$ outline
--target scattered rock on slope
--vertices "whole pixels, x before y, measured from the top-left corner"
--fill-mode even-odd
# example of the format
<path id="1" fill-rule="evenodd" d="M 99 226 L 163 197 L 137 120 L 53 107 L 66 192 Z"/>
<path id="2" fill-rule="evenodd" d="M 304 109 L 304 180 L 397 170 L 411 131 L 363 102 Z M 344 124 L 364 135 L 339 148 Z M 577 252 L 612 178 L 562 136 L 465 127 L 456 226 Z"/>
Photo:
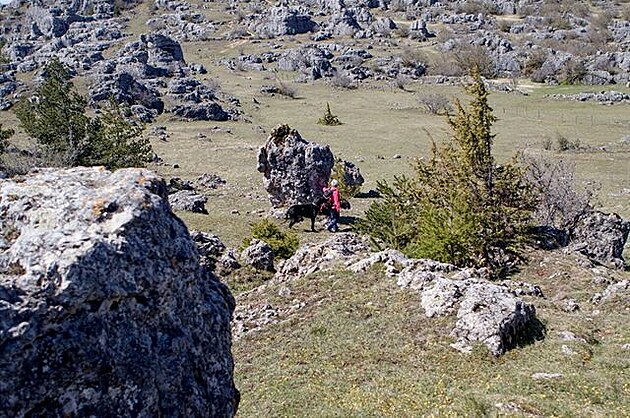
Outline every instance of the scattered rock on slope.
<path id="1" fill-rule="evenodd" d="M 607 263 L 611 263 L 618 268 L 622 268 L 626 265 L 622 255 L 630 230 L 630 222 L 626 221 L 616 214 L 607 214 L 597 211 L 593 212 L 580 218 L 571 232 L 570 245 L 572 249 L 586 256 L 599 262 Z"/>
<path id="2" fill-rule="evenodd" d="M 2 229 L 0 264 L 0 344 L 3 354 L 0 358 L 0 410 L 10 416 L 118 416 L 130 414 L 141 416 L 234 416 L 238 395 L 232 380 L 233 366 L 230 337 L 230 317 L 235 303 L 229 292 L 210 271 L 201 267 L 195 246 L 182 221 L 173 215 L 166 199 L 164 182 L 146 170 L 126 169 L 111 173 L 100 168 L 78 168 L 67 170 L 42 170 L 21 178 L 0 181 L 0 206 Z"/>

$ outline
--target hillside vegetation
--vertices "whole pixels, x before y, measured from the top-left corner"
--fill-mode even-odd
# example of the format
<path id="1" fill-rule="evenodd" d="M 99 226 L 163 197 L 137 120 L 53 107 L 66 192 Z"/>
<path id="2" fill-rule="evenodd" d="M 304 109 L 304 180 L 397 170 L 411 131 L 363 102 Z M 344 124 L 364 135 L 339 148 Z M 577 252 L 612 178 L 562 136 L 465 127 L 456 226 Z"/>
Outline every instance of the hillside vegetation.
<path id="1" fill-rule="evenodd" d="M 102 0 L 15 2 L 0 8 L 0 148 L 3 174 L 23 173 L 36 166 L 104 165 L 110 168 L 146 165 L 172 185 L 198 181 L 204 175 L 220 180 L 201 191 L 207 213 L 175 210 L 189 229 L 212 233 L 237 253 L 253 239 L 272 232 L 284 259 L 305 245 L 329 239 L 319 219 L 316 233 L 309 232 L 308 220 L 287 231 L 287 224 L 270 216 L 271 206 L 256 157 L 275 126 L 287 123 L 309 141 L 329 146 L 336 160 L 354 162 L 366 179 L 360 191 L 352 189 L 351 210 L 341 210 L 340 230 L 369 232 L 382 247 L 396 247 L 412 256 L 436 258 L 461 265 L 494 268 L 499 277 L 540 287 L 542 295 L 520 295 L 535 310 L 545 336 L 524 340 L 498 358 L 480 344 L 468 355 L 452 349 L 454 315 L 428 319 L 417 292 L 400 288 L 381 263 L 355 274 L 340 261 L 333 266 L 293 280 L 247 267 L 222 277 L 236 298 L 238 311 L 269 314 L 257 330 L 233 336 L 235 382 L 242 395 L 237 417 L 281 416 L 286 417 L 551 416 L 630 417 L 630 300 L 628 294 L 630 271 L 599 264 L 566 248 L 547 251 L 524 244 L 523 237 L 530 216 L 562 228 L 573 222 L 572 215 L 587 204 L 630 220 L 630 6 L 624 1 L 418 1 L 406 0 L 284 1 L 176 0 L 154 1 Z M 547 166 L 574 195 L 558 197 L 566 212 L 537 214 L 524 191 L 519 205 L 483 190 L 484 172 L 466 184 L 462 168 L 500 170 L 534 161 L 558 162 Z M 461 111 L 480 104 L 466 94 L 471 68 L 480 69 L 484 112 L 492 121 L 483 133 L 489 144 L 479 166 L 459 154 L 471 132 L 462 132 Z M 61 97 L 62 106 L 42 106 L 36 97 L 50 62 L 64 64 L 73 90 Z M 378 205 L 388 206 L 387 191 L 411 185 L 428 184 L 451 195 L 425 194 L 410 210 L 373 215 Z M 386 221 L 411 221 L 416 235 L 397 236 Z M 519 256 L 490 263 L 495 248 L 509 246 Z M 479 218 L 461 217 L 458 229 L 443 202 Z M 519 183 L 522 176 L 547 177 L 515 168 L 503 178 Z M 422 230 L 415 208 L 434 221 Z M 603 296 L 610 285 L 621 284 L 617 293 Z M 480 225 L 494 237 L 477 236 Z M 455 239 L 470 240 L 458 248 Z M 374 198 L 377 188 L 386 199 Z M 623 255 L 630 260 L 630 244 Z"/>

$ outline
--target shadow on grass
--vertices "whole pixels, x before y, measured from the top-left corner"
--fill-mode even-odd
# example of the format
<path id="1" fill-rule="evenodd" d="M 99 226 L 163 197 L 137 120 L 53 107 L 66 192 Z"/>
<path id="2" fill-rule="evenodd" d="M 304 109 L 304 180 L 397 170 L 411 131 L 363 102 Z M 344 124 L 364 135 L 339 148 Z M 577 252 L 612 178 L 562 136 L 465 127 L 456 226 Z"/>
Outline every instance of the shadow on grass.
<path id="1" fill-rule="evenodd" d="M 525 329 L 520 332 L 517 336 L 507 348 L 509 349 L 518 348 L 534 344 L 537 341 L 542 341 L 546 337 L 547 331 L 546 325 L 541 321 L 535 317 Z"/>

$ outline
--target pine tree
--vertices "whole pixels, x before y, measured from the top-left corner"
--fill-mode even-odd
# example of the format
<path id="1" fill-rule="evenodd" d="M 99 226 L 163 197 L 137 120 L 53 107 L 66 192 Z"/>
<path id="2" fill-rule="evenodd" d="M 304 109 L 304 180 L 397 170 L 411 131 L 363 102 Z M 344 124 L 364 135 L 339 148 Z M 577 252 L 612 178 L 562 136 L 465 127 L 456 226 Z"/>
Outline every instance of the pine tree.
<path id="1" fill-rule="evenodd" d="M 129 110 L 116 103 L 114 99 L 110 99 L 109 106 L 104 110 L 102 115 L 91 120 L 89 132 L 81 148 L 81 153 L 78 157 L 78 164 L 87 166 L 102 165 L 109 169 L 113 169 L 125 167 L 143 167 L 150 159 L 152 150 L 148 139 L 141 137 L 143 126 L 128 119 L 125 110 Z"/>
<path id="2" fill-rule="evenodd" d="M 24 131 L 43 147 L 42 157 L 47 160 L 40 162 L 44 165 L 85 166 L 103 165 L 110 169 L 135 166 L 144 167 L 151 156 L 151 147 L 148 139 L 140 137 L 144 126 L 130 121 L 122 106 L 111 100 L 102 115 L 91 118 L 86 114 L 87 100 L 75 91 L 69 72 L 58 59 L 54 59 L 45 67 L 45 80 L 36 90 L 32 98 L 23 100 L 16 106 L 16 114 Z"/>
<path id="3" fill-rule="evenodd" d="M 39 144 L 58 154 L 75 154 L 84 138 L 89 120 L 85 113 L 87 101 L 75 91 L 71 81 L 69 71 L 55 58 L 45 67 L 45 80 L 37 89 L 33 97 L 29 99 L 24 99 L 17 104 L 15 111 L 23 129 L 28 135 L 37 140 Z M 76 161 L 76 156 L 72 156 L 67 165 L 73 165 Z"/>
<path id="4" fill-rule="evenodd" d="M 451 140 L 439 148 L 434 143 L 428 160 L 417 160 L 414 166 L 415 178 L 396 178 L 392 187 L 385 182 L 378 183 L 378 190 L 386 198 L 373 204 L 356 224 L 357 229 L 372 236 L 383 245 L 398 249 L 412 257 L 429 258 L 462 266 L 487 266 L 499 276 L 520 259 L 520 248 L 531 213 L 536 203 L 531 189 L 519 168 L 514 164 L 496 165 L 492 153 L 493 135 L 491 129 L 496 119 L 487 100 L 488 94 L 478 71 L 472 71 L 473 83 L 466 90 L 473 100 L 466 108 L 456 101 L 457 116 L 448 119 L 452 130 Z"/>

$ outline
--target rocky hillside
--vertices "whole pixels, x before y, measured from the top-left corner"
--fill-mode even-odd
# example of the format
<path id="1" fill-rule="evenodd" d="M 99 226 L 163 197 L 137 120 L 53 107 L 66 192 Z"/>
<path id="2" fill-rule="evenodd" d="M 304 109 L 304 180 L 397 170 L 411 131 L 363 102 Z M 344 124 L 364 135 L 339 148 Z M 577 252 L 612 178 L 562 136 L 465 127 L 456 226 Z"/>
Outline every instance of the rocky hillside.
<path id="1" fill-rule="evenodd" d="M 278 70 L 297 71 L 299 81 L 323 78 L 340 87 L 351 87 L 374 81 L 404 82 L 419 79 L 429 83 L 448 83 L 451 77 L 463 75 L 475 63 L 487 77 L 517 78 L 526 77 L 534 81 L 548 83 L 623 84 L 630 82 L 630 10 L 628 5 L 607 1 L 591 2 L 528 0 L 502 1 L 488 0 L 470 1 L 356 0 L 286 1 L 274 6 L 261 2 L 155 0 L 151 1 L 111 0 L 87 0 L 77 1 L 41 0 L 37 2 L 14 0 L 11 4 L 0 8 L 3 71 L 0 80 L 0 109 L 8 109 L 23 90 L 17 74 L 34 72 L 54 56 L 89 80 L 89 96 L 96 103 L 112 96 L 133 106 L 136 114 L 148 122 L 165 111 L 186 119 L 223 120 L 239 117 L 239 100 L 222 93 L 213 85 L 199 81 L 196 76 L 207 72 L 203 66 L 185 60 L 180 45 L 190 43 L 248 41 L 266 43 L 269 47 L 258 54 L 223 60 L 220 64 L 233 68 L 272 72 Z M 130 23 L 145 33 L 138 37 L 130 33 Z M 291 38 L 300 39 L 299 46 L 287 41 Z"/>

